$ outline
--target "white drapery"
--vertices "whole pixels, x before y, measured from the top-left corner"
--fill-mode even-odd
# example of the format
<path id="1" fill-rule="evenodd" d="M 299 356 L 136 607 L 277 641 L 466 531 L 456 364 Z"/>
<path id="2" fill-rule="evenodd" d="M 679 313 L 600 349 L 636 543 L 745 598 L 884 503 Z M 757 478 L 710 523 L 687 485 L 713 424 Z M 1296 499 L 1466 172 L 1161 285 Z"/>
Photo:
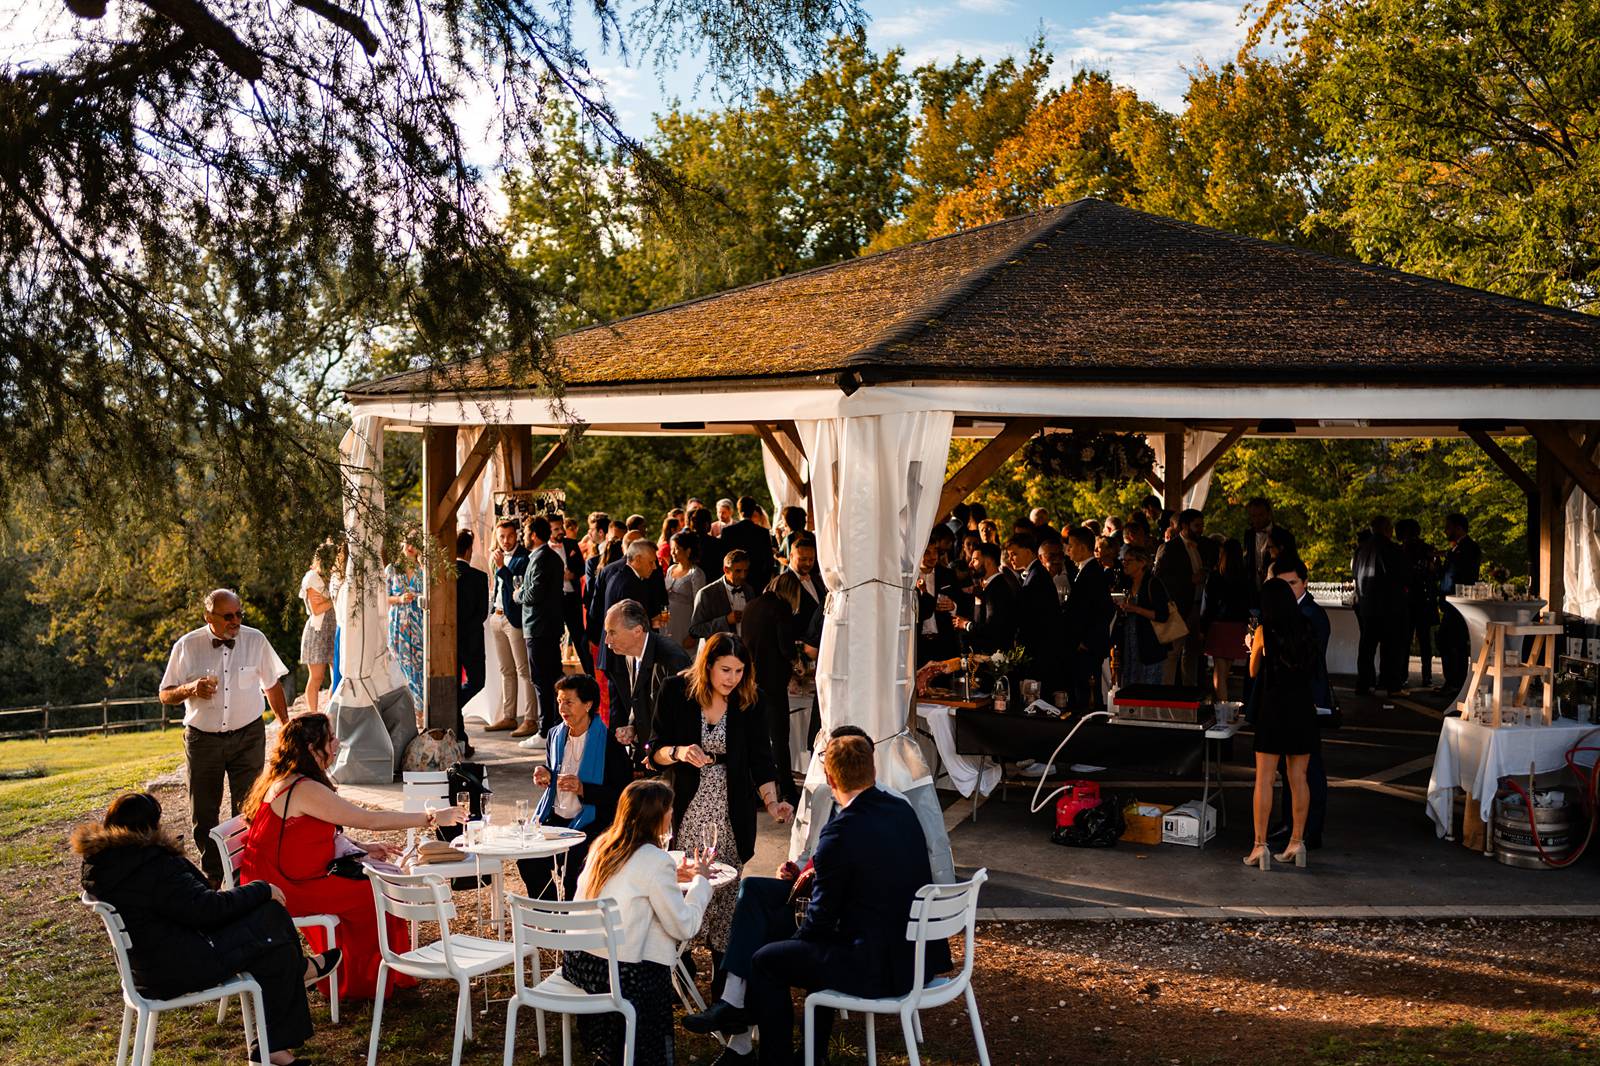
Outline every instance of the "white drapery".
<path id="1" fill-rule="evenodd" d="M 776 519 L 783 508 L 791 506 L 805 507 L 804 484 L 797 485 L 790 480 L 774 456 L 771 446 L 763 440 L 762 449 L 763 470 L 769 493 L 776 509 L 771 516 Z M 777 444 L 779 449 L 802 478 L 809 477 L 806 467 L 806 459 L 795 445 L 784 437 L 777 437 Z"/>
<path id="2" fill-rule="evenodd" d="M 1184 433 L 1184 463 L 1187 469 L 1179 472 L 1180 477 L 1186 475 L 1221 439 L 1222 435 L 1214 431 L 1186 429 Z M 1208 470 L 1183 496 L 1183 508 L 1203 509 L 1208 497 L 1212 471 Z M 1167 477 L 1164 434 L 1149 434 L 1147 439 L 1156 453 L 1156 471 L 1164 482 Z"/>
<path id="3" fill-rule="evenodd" d="M 330 716 L 343 746 L 329 776 L 344 783 L 386 783 L 391 781 L 405 744 L 415 732 L 414 708 L 403 677 L 387 643 L 387 590 L 380 560 L 384 499 L 381 475 L 385 418 L 367 415 L 356 417 L 341 442 L 341 465 L 345 535 L 348 549 L 344 577 L 335 605 L 340 627 L 341 681 L 330 702 Z"/>
<path id="4" fill-rule="evenodd" d="M 911 708 L 914 628 L 914 580 L 942 489 L 954 416 L 946 410 L 804 420 L 797 425 L 810 465 L 820 568 L 829 592 L 817 672 L 821 718 L 820 747 L 833 727 L 847 723 L 861 726 L 876 741 L 879 782 L 906 794 L 922 816 L 927 805 L 938 815 L 929 773 L 914 742 L 905 733 Z M 812 759 L 791 843 L 793 854 L 809 852 L 832 804 L 819 759 Z M 934 862 L 936 876 L 949 866 L 948 845 L 938 818 L 938 838 L 929 844 L 944 857 Z"/>
<path id="5" fill-rule="evenodd" d="M 1565 593 L 1564 610 L 1567 615 L 1581 617 L 1589 621 L 1600 621 L 1600 508 L 1580 489 L 1574 489 L 1567 503 L 1566 518 L 1564 583 Z"/>
<path id="6" fill-rule="evenodd" d="M 463 500 L 457 514 L 457 529 L 472 529 L 475 538 L 472 561 L 473 567 L 488 574 L 492 594 L 493 576 L 490 572 L 490 555 L 495 545 L 494 493 L 503 489 L 506 476 L 503 467 L 501 448 L 496 447 L 491 453 L 488 465 Z M 494 642 L 488 638 L 487 618 L 484 623 L 485 675 L 484 688 L 461 709 L 466 717 L 476 716 L 488 722 L 496 718 L 500 694 L 500 680 Z M 457 470 L 461 469 L 485 430 L 484 426 L 461 426 L 457 438 Z"/>

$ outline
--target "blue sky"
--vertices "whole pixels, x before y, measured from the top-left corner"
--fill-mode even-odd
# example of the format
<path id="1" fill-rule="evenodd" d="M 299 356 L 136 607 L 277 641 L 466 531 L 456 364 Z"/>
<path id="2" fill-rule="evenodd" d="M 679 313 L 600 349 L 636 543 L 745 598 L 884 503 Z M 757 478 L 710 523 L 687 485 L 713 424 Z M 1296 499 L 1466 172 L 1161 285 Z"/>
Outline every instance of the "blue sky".
<path id="1" fill-rule="evenodd" d="M 957 55 L 994 59 L 1023 52 L 1041 29 L 1056 59 L 1055 78 L 1064 82 L 1082 65 L 1109 71 L 1115 79 L 1168 108 L 1180 108 L 1186 75 L 1200 59 L 1215 64 L 1231 58 L 1243 40 L 1242 3 L 1187 0 L 1115 3 L 1080 0 L 862 0 L 869 17 L 868 41 L 878 53 L 896 47 L 904 49 L 908 69 L 929 61 L 947 62 Z M 605 77 L 626 129 L 637 136 L 650 133 L 650 115 L 675 97 L 692 106 L 709 106 L 714 100 L 704 87 L 696 94 L 691 64 L 668 75 L 665 86 L 651 68 L 624 66 L 616 57 L 592 54 L 593 66 Z"/>

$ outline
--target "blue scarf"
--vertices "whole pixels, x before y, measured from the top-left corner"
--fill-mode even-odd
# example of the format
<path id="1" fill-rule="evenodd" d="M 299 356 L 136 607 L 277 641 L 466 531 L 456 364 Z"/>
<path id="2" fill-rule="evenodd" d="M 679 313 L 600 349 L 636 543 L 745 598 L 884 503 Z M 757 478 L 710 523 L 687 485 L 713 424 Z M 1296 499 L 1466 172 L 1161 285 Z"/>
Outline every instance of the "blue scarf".
<path id="1" fill-rule="evenodd" d="M 591 716 L 590 727 L 584 735 L 586 739 L 577 775 L 580 781 L 587 785 L 600 785 L 605 781 L 606 743 L 609 737 L 604 725 Z M 556 779 L 559 775 L 569 734 L 568 728 L 564 722 L 553 728 L 547 738 L 547 766 L 551 775 L 551 782 L 540 801 L 536 813 L 540 822 L 547 821 L 551 814 L 556 794 Z M 570 823 L 570 828 L 583 829 L 594 821 L 596 813 L 593 803 L 583 803 L 579 813 Z"/>

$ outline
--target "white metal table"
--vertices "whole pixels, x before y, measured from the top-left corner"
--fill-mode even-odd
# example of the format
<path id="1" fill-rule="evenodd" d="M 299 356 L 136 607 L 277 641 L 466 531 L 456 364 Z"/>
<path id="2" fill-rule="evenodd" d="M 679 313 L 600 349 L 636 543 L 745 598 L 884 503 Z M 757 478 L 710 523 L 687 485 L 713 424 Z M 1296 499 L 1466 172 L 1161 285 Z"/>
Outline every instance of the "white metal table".
<path id="1" fill-rule="evenodd" d="M 673 969 L 673 981 L 685 1009 L 701 1013 L 707 1007 L 682 959 L 689 947 L 689 941 L 678 944 L 677 957 Z M 739 871 L 729 863 L 713 862 L 712 875 L 708 880 L 714 892 L 737 879 Z M 669 852 L 675 863 L 681 863 L 685 856 L 685 851 L 675 850 Z M 680 892 L 687 893 L 692 882 L 679 882 Z"/>

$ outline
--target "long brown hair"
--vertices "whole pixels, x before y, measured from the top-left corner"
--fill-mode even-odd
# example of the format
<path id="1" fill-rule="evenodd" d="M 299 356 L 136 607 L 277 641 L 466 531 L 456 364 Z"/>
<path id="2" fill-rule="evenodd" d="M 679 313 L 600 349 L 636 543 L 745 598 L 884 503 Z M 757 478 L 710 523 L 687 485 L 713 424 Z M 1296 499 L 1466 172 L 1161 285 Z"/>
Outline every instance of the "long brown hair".
<path id="1" fill-rule="evenodd" d="M 595 841 L 591 847 L 580 890 L 583 898 L 598 899 L 600 890 L 639 849 L 647 845 L 659 845 L 661 827 L 672 812 L 673 790 L 664 780 L 649 778 L 632 781 L 623 790 L 612 823 Z"/>
<path id="2" fill-rule="evenodd" d="M 757 702 L 757 686 L 752 658 L 747 646 L 741 639 L 727 632 L 717 632 L 701 643 L 693 663 L 685 672 L 688 694 L 704 708 L 709 708 L 713 697 L 712 667 L 720 657 L 731 656 L 736 658 L 744 665 L 744 672 L 739 685 L 729 697 L 741 709 L 748 709 Z"/>
<path id="3" fill-rule="evenodd" d="M 279 782 L 294 776 L 301 776 L 317 782 L 332 790 L 334 785 L 318 762 L 316 753 L 326 745 L 332 732 L 331 722 L 326 714 L 318 712 L 293 716 L 281 725 L 265 766 L 240 809 L 247 820 L 253 820 L 271 788 Z"/>

